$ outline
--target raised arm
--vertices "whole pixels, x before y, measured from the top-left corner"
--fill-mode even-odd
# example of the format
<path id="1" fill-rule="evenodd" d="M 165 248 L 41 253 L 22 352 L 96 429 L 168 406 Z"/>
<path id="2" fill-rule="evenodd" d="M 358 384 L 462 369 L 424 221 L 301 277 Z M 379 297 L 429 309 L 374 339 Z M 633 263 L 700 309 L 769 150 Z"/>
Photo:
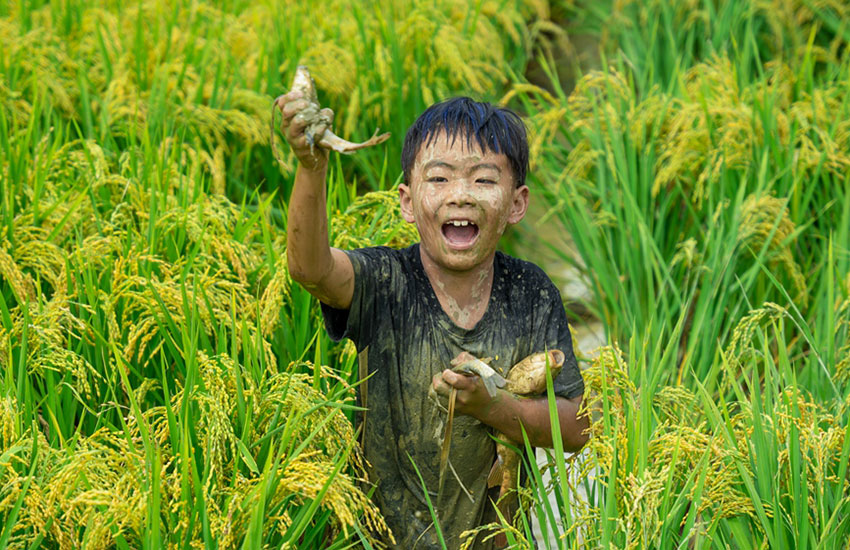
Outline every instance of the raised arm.
<path id="1" fill-rule="evenodd" d="M 327 210 L 326 177 L 328 158 L 327 150 L 316 145 L 311 146 L 305 133 L 307 122 L 303 113 L 309 102 L 296 91 L 279 97 L 276 102 L 282 113 L 282 133 L 298 158 L 294 187 L 288 204 L 287 255 L 288 265 L 291 277 L 322 302 L 338 309 L 348 309 L 351 303 L 354 285 L 352 264 L 344 251 L 329 247 Z M 333 113 L 327 108 L 321 112 L 328 120 L 332 120 Z"/>

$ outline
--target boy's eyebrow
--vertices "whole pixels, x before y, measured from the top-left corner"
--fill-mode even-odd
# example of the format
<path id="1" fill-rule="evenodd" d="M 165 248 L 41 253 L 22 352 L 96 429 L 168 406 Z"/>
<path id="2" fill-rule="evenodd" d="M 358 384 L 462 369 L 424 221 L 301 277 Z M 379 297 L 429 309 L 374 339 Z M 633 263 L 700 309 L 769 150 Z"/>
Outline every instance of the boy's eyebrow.
<path id="1" fill-rule="evenodd" d="M 497 164 L 491 163 L 480 163 L 470 167 L 469 172 L 472 172 L 481 169 L 490 169 L 494 170 L 501 175 L 501 168 Z"/>
<path id="2" fill-rule="evenodd" d="M 436 167 L 444 167 L 453 170 L 457 167 L 447 162 L 440 160 L 432 160 L 425 163 L 423 167 L 423 171 Z M 480 163 L 470 167 L 468 171 L 469 173 L 482 169 L 491 169 L 501 174 L 501 169 L 497 164 L 491 163 Z"/>
<path id="3" fill-rule="evenodd" d="M 444 167 L 453 170 L 455 169 L 455 166 L 451 164 L 441 160 L 431 160 L 425 163 L 423 167 L 423 171 L 431 168 L 438 167 Z"/>

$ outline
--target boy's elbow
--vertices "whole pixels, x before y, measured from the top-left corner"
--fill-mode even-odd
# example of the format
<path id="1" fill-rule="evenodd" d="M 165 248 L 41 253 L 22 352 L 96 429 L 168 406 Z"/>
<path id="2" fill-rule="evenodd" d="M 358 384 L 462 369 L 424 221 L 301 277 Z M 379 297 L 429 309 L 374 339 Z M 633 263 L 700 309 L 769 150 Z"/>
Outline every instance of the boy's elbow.
<path id="1" fill-rule="evenodd" d="M 333 270 L 333 260 L 331 256 L 329 247 L 327 255 L 319 254 L 310 255 L 300 251 L 297 253 L 291 247 L 286 250 L 287 258 L 287 266 L 290 278 L 308 290 L 316 288 L 322 284 Z"/>
<path id="2" fill-rule="evenodd" d="M 311 294 L 317 297 L 321 300 L 323 296 L 320 291 L 321 277 L 317 277 L 313 274 L 311 272 L 299 269 L 290 269 L 290 278 Z M 328 300 L 322 300 L 326 302 Z"/>
<path id="3" fill-rule="evenodd" d="M 580 433 L 563 434 L 562 441 L 563 447 L 565 451 L 573 453 L 579 452 L 586 444 L 589 440 L 589 436 L 587 426 L 586 427 L 578 432 Z"/>
<path id="4" fill-rule="evenodd" d="M 309 269 L 303 262 L 299 262 L 296 255 L 287 250 L 287 266 L 290 278 L 294 281 L 298 283 L 303 287 L 307 288 L 315 285 L 319 281 L 315 274 L 315 269 Z"/>
<path id="5" fill-rule="evenodd" d="M 589 440 L 589 431 L 590 425 L 588 413 L 579 414 L 581 402 L 581 397 L 568 400 L 566 400 L 569 404 L 565 407 L 567 411 L 564 411 L 568 417 L 565 422 L 564 416 L 562 416 L 561 426 L 562 442 L 564 450 L 570 452 L 577 452 L 581 450 Z"/>
<path id="6" fill-rule="evenodd" d="M 302 269 L 296 267 L 289 264 L 289 274 L 291 279 L 295 282 L 303 286 L 307 285 L 311 282 L 308 272 Z"/>

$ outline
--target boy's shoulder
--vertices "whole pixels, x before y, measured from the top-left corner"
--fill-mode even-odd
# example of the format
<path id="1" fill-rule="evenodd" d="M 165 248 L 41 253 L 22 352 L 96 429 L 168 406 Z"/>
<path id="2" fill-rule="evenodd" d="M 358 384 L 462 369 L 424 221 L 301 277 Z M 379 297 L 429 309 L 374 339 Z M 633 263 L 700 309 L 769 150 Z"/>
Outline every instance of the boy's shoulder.
<path id="1" fill-rule="evenodd" d="M 344 251 L 352 261 L 356 274 L 363 269 L 385 271 L 392 269 L 398 269 L 403 270 L 410 269 L 411 265 L 418 259 L 418 243 L 416 243 L 404 248 L 395 248 L 387 246 L 372 246 L 346 250 Z"/>
<path id="2" fill-rule="evenodd" d="M 499 251 L 496 251 L 496 261 L 500 263 L 501 267 L 501 276 L 506 278 L 505 282 L 512 287 L 527 288 L 553 287 L 555 286 L 551 279 L 541 267 L 530 261 L 520 259 Z"/>
<path id="3" fill-rule="evenodd" d="M 424 277 L 419 256 L 418 242 L 404 248 L 395 248 L 387 246 L 375 246 L 352 249 L 344 251 L 351 261 L 355 279 L 355 285 L 365 285 L 365 288 L 373 292 L 401 292 L 406 291 L 412 282 L 417 282 Z"/>
<path id="4" fill-rule="evenodd" d="M 560 307 L 562 303 L 561 295 L 559 289 L 542 268 L 533 262 L 517 258 L 497 251 L 497 262 L 501 262 L 501 269 L 499 269 L 501 284 L 497 285 L 505 298 L 519 311 L 543 307 L 548 309 Z"/>

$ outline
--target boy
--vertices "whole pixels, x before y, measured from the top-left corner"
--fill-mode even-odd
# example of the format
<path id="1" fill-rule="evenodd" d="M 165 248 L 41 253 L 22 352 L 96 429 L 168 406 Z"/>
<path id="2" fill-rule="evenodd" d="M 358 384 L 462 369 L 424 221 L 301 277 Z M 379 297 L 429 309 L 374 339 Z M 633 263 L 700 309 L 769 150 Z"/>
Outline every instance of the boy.
<path id="1" fill-rule="evenodd" d="M 451 360 L 464 350 L 477 357 L 491 357 L 490 365 L 503 374 L 529 354 L 558 347 L 567 357 L 554 383 L 564 449 L 577 452 L 586 442 L 587 417 L 578 415 L 583 388 L 559 291 L 538 267 L 495 251 L 506 225 L 518 223 L 525 215 L 530 194 L 524 182 L 529 160 L 525 127 L 515 112 L 458 97 L 429 107 L 407 132 L 402 155 L 404 183 L 399 186 L 400 211 L 407 222 L 416 224 L 421 241 L 402 251 L 383 247 L 344 251 L 328 247 L 325 180 L 328 152 L 306 142 L 304 118 L 297 115 L 308 103 L 295 91 L 277 100 L 283 115 L 282 130 L 299 161 L 289 207 L 287 254 L 291 276 L 320 300 L 326 327 L 332 339 L 352 338 L 369 372 L 364 451 L 371 466 L 369 481 L 376 484 L 375 498 L 401 549 L 440 547 L 413 462 L 420 472 L 435 506 L 445 414 L 427 397 L 429 386 L 443 397 L 458 389 L 450 461 L 455 473 L 447 475 L 439 518 L 448 548 L 459 548 L 461 532 L 497 520 L 486 479 L 494 460 L 494 442 L 488 434 L 494 429 L 519 442 L 523 425 L 533 446 L 552 446 L 547 398 L 518 399 L 502 389 L 492 398 L 478 377 L 469 377 L 449 370 Z M 492 542 L 484 543 L 479 535 L 474 548 L 493 548 Z"/>

